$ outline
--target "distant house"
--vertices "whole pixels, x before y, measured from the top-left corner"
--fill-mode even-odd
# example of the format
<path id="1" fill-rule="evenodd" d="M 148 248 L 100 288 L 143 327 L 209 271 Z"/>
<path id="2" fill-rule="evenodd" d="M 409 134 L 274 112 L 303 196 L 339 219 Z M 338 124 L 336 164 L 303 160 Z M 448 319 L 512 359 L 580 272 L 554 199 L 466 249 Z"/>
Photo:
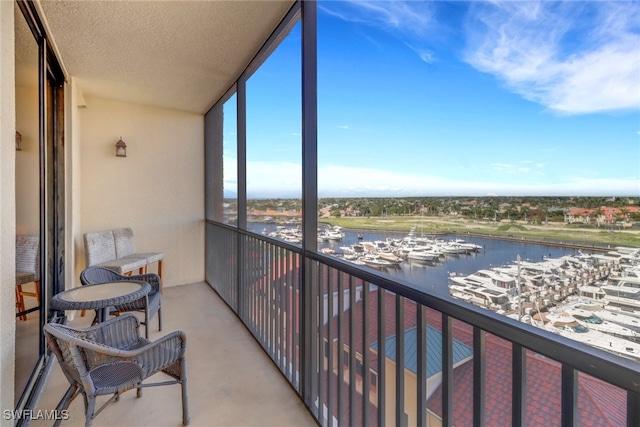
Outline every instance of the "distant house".
<path id="1" fill-rule="evenodd" d="M 417 404 L 415 391 L 418 385 L 418 362 L 417 358 L 418 352 L 415 344 L 417 340 L 417 327 L 413 327 L 404 331 L 404 342 L 408 345 L 405 347 L 404 360 L 405 379 L 404 377 L 405 400 L 404 405 L 407 423 L 406 425 L 416 425 Z M 425 331 L 426 339 L 426 394 L 427 399 L 442 385 L 442 331 L 428 324 Z M 397 336 L 393 335 L 385 339 L 385 370 L 387 384 L 395 384 L 397 356 L 396 349 Z M 453 343 L 453 364 L 454 370 L 460 366 L 471 361 L 473 356 L 473 348 L 454 338 Z M 391 387 L 386 387 L 385 400 L 387 404 L 388 414 L 395 414 L 395 402 L 396 390 Z M 441 424 L 441 417 L 427 408 L 427 425 Z M 379 350 L 379 342 L 374 342 L 370 347 L 377 355 Z M 387 420 L 389 425 L 393 424 L 393 420 Z"/>
<path id="2" fill-rule="evenodd" d="M 621 208 L 603 207 L 605 206 L 596 209 L 578 208 L 570 209 L 566 214 L 565 219 L 565 223 L 577 223 L 603 225 L 616 225 L 631 226 L 632 222 L 632 215 L 640 213 L 640 207 L 632 206 Z"/>
<path id="3" fill-rule="evenodd" d="M 355 409 L 355 425 L 363 425 L 363 413 L 374 415 L 377 410 L 379 383 L 385 381 L 386 425 L 395 425 L 396 389 L 396 325 L 389 321 L 384 324 L 385 346 L 384 378 L 379 378 L 378 365 L 381 344 L 377 341 L 378 312 L 374 303 L 367 312 L 368 328 L 363 328 L 363 301 L 359 287 L 352 312 L 345 303 L 341 323 L 338 319 L 336 296 L 325 299 L 325 303 L 334 299 L 331 319 L 325 318 L 323 333 L 325 340 L 324 355 L 326 374 L 332 378 L 322 412 L 329 426 L 337 422 L 347 424 L 352 420 L 344 419 L 350 408 Z M 561 393 L 557 385 L 561 377 L 561 368 L 558 363 L 531 352 L 527 352 L 527 368 L 526 425 L 560 425 Z M 485 425 L 511 425 L 512 373 L 511 343 L 492 335 L 486 335 Z M 578 382 L 579 425 L 612 427 L 626 424 L 626 397 L 624 392 L 606 383 L 586 375 L 580 375 Z M 453 321 L 453 361 L 453 425 L 473 425 L 473 330 L 470 325 Z M 426 399 L 424 403 L 428 427 L 442 425 L 442 317 L 435 310 L 426 310 Z M 417 330 L 416 304 L 412 301 L 404 301 L 404 403 L 405 413 L 404 426 L 416 425 L 417 404 L 416 399 L 418 355 L 416 346 Z M 396 305 L 396 295 L 385 292 L 385 319 L 393 319 Z M 349 398 L 351 348 L 355 349 L 355 400 Z M 340 350 L 337 338 L 339 330 L 343 337 L 349 337 L 349 332 L 354 331 L 349 345 L 345 342 Z M 363 395 L 365 365 L 368 369 L 369 392 Z M 379 296 L 378 291 L 371 289 L 370 300 L 375 302 Z M 363 333 L 366 329 L 368 337 L 364 340 Z M 332 361 L 330 370 L 329 357 Z"/>
<path id="4" fill-rule="evenodd" d="M 578 208 L 572 208 L 566 213 L 565 218 L 565 223 L 577 223 L 590 224 L 592 220 L 592 214 L 595 210 L 594 209 Z"/>
<path id="5" fill-rule="evenodd" d="M 507 210 L 511 208 L 511 203 L 502 202 L 504 203 L 500 203 L 498 207 L 499 208 L 498 212 L 502 214 L 506 212 Z"/>

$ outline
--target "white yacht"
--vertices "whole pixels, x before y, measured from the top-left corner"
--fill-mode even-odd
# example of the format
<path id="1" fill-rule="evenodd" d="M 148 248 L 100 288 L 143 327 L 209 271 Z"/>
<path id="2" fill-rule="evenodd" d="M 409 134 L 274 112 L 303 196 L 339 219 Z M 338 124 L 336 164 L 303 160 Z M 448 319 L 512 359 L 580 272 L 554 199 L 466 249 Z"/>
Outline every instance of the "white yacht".
<path id="1" fill-rule="evenodd" d="M 484 246 L 465 241 L 464 239 L 456 239 L 455 238 L 454 243 L 468 249 L 469 251 L 473 252 L 477 252 L 484 248 L 482 247 Z"/>
<path id="2" fill-rule="evenodd" d="M 452 296 L 465 300 L 481 307 L 495 311 L 506 310 L 510 308 L 510 297 L 505 292 L 487 288 L 483 286 L 474 284 L 469 282 L 450 283 L 449 289 Z M 462 295 L 470 295 L 470 298 Z"/>
<path id="3" fill-rule="evenodd" d="M 600 286 L 601 290 L 605 293 L 603 299 L 611 307 L 617 307 L 619 310 L 640 313 L 640 278 L 626 277 L 612 277 L 604 284 Z"/>
<path id="4" fill-rule="evenodd" d="M 594 312 L 583 308 L 581 303 L 569 303 L 554 308 L 553 313 L 565 313 L 573 317 L 581 324 L 593 330 L 605 333 L 631 341 L 640 342 L 640 333 L 625 326 L 604 319 Z"/>
<path id="5" fill-rule="evenodd" d="M 501 273 L 497 271 L 485 269 L 482 269 L 470 275 L 466 276 L 467 278 L 478 282 L 490 289 L 500 290 L 507 293 L 511 296 L 515 296 L 517 293 L 517 281 L 516 277 L 506 274 Z"/>
<path id="6" fill-rule="evenodd" d="M 429 247 L 415 247 L 408 251 L 406 255 L 408 259 L 420 262 L 436 262 L 439 258 L 439 254 L 435 252 L 431 251 Z"/>
<path id="7" fill-rule="evenodd" d="M 606 321 L 618 324 L 637 332 L 640 332 L 640 318 L 635 316 L 629 315 L 619 311 L 613 311 L 608 309 L 609 307 L 603 301 L 599 301 L 584 299 L 579 299 L 573 302 L 574 306 L 579 309 L 591 312 L 600 318 Z"/>
<path id="8" fill-rule="evenodd" d="M 371 254 L 367 254 L 360 257 L 359 260 L 369 267 L 377 269 L 384 269 L 390 267 L 394 267 L 397 265 L 381 258 L 376 255 Z"/>
<path id="9" fill-rule="evenodd" d="M 601 349 L 636 361 L 640 361 L 640 344 L 591 329 L 581 324 L 573 317 L 564 312 L 559 315 L 548 313 L 538 313 L 532 317 L 532 324 L 566 337 Z"/>

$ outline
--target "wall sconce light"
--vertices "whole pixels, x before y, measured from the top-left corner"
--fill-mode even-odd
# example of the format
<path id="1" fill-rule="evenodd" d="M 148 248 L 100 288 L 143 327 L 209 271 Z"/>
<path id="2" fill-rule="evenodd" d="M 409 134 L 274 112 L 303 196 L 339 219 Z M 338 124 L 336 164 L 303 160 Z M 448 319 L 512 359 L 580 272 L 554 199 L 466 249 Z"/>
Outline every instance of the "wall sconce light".
<path id="1" fill-rule="evenodd" d="M 22 141 L 21 143 L 22 138 L 21 134 L 17 131 L 16 130 L 15 139 L 15 147 L 16 151 L 22 151 Z"/>
<path id="2" fill-rule="evenodd" d="M 121 137 L 120 138 L 115 145 L 116 147 L 116 156 L 119 157 L 126 157 L 126 148 L 127 146 L 125 142 L 123 141 Z"/>

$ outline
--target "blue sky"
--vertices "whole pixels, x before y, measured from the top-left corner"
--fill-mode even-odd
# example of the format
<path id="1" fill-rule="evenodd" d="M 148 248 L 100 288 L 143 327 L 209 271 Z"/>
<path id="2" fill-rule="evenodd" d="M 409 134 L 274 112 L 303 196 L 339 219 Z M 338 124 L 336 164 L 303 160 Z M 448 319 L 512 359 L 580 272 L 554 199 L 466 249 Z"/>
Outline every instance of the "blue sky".
<path id="1" fill-rule="evenodd" d="M 318 181 L 320 197 L 409 196 L 560 195 L 640 195 L 640 1 L 503 2 L 329 1 L 318 1 Z M 300 197 L 300 28 L 299 24 L 248 83 L 248 197 Z M 229 187 L 233 186 L 235 168 L 224 171 Z M 233 135 L 225 129 L 225 140 Z"/>

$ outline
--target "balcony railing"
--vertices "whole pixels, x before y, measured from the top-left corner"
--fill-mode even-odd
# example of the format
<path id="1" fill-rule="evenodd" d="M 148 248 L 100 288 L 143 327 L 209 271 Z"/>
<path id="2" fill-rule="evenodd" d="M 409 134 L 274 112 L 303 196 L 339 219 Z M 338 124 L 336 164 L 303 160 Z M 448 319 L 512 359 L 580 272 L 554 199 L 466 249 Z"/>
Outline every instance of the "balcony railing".
<path id="1" fill-rule="evenodd" d="M 207 280 L 241 319 L 322 425 L 379 426 L 430 425 L 582 425 L 640 425 L 640 364 L 454 299 L 414 289 L 409 283 L 387 277 L 340 260 L 258 235 L 212 223 L 207 223 Z"/>

